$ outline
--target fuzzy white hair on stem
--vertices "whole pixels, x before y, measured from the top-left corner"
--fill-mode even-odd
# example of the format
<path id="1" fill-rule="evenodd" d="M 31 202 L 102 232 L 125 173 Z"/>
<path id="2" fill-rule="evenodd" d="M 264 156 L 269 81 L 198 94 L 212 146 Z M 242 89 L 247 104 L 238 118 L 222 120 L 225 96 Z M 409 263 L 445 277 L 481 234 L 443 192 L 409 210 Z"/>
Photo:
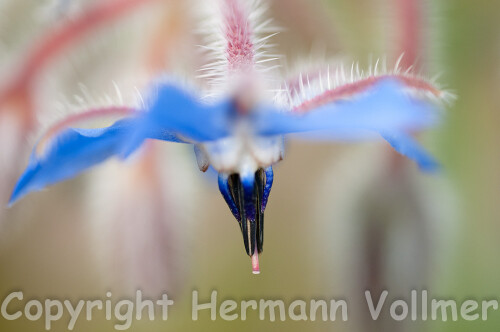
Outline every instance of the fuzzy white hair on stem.
<path id="1" fill-rule="evenodd" d="M 258 76 L 265 76 L 263 81 L 274 81 L 268 74 L 280 66 L 272 64 L 281 57 L 277 55 L 270 52 L 273 45 L 269 43 L 270 39 L 278 33 L 279 29 L 272 24 L 272 20 L 265 17 L 265 13 L 268 9 L 268 4 L 260 0 L 251 0 L 247 1 L 237 0 L 213 0 L 204 2 L 203 11 L 205 19 L 200 28 L 200 32 L 204 35 L 205 45 L 200 45 L 206 52 L 207 63 L 201 68 L 199 78 L 207 79 L 210 89 L 209 96 L 213 96 L 228 92 L 233 83 L 232 79 L 236 76 L 247 74 Z"/>
<path id="2" fill-rule="evenodd" d="M 315 68 L 298 74 L 295 78 L 285 81 L 282 86 L 282 90 L 276 97 L 276 102 L 295 111 L 305 111 L 329 102 L 340 100 L 352 99 L 358 97 L 374 84 L 383 79 L 394 79 L 403 84 L 406 92 L 417 98 L 430 100 L 436 102 L 448 103 L 454 99 L 454 94 L 438 86 L 436 82 L 437 77 L 430 79 L 425 78 L 422 74 L 416 73 L 413 68 L 403 69 L 399 66 L 404 55 L 400 55 L 394 66 L 389 67 L 385 58 L 377 59 L 374 64 L 365 69 L 361 69 L 358 62 L 354 62 L 349 66 L 339 63 L 320 69 Z"/>
<path id="3" fill-rule="evenodd" d="M 147 106 L 143 95 L 138 88 L 134 86 L 125 89 L 126 93 L 123 90 L 114 80 L 112 86 L 111 93 L 105 93 L 97 94 L 82 83 L 77 84 L 80 92 L 73 95 L 71 99 L 61 93 L 59 100 L 53 103 L 53 114 L 45 114 L 42 116 L 38 116 L 39 128 L 36 132 L 30 135 L 29 141 L 36 142 L 37 152 L 41 152 L 49 145 L 52 138 L 62 131 L 70 127 L 101 127 L 117 119 L 139 112 L 146 110 Z"/>

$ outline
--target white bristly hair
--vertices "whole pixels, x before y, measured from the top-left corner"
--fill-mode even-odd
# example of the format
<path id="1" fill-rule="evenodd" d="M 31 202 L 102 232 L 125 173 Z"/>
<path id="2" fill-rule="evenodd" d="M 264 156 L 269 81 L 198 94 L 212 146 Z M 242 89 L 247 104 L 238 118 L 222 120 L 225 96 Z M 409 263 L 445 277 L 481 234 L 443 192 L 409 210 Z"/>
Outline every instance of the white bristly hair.
<path id="1" fill-rule="evenodd" d="M 328 92 L 349 85 L 355 86 L 369 80 L 385 77 L 402 80 L 406 91 L 417 98 L 423 98 L 438 102 L 450 102 L 455 98 L 454 94 L 439 87 L 436 82 L 438 76 L 428 79 L 419 73 L 415 73 L 412 67 L 404 70 L 399 66 L 403 56 L 402 54 L 393 67 L 388 67 L 386 58 L 378 59 L 366 69 L 360 69 L 359 63 L 354 62 L 349 66 L 344 65 L 343 63 L 335 62 L 331 65 L 325 65 L 321 70 L 317 65 L 309 70 L 304 69 L 292 79 L 285 81 L 282 85 L 282 89 L 276 96 L 276 103 L 291 109 L 298 108 L 303 104 Z M 359 93 L 344 94 L 341 99 L 350 99 L 359 96 Z M 425 89 L 419 85 L 427 85 L 433 90 Z"/>
<path id="2" fill-rule="evenodd" d="M 265 17 L 269 6 L 266 2 L 259 0 L 250 0 L 246 1 L 236 0 L 211 0 L 203 2 L 201 11 L 204 18 L 199 29 L 205 44 L 201 46 L 205 52 L 207 62 L 200 70 L 199 78 L 206 79 L 209 87 L 206 97 L 212 97 L 227 93 L 230 88 L 231 57 L 228 53 L 228 45 L 247 38 L 251 45 L 251 54 L 243 54 L 251 58 L 253 70 L 256 75 L 261 75 L 268 82 L 276 79 L 269 73 L 280 67 L 272 63 L 280 58 L 280 55 L 272 54 L 270 50 L 273 45 L 268 41 L 280 31 L 272 24 L 272 20 Z M 237 21 L 237 37 L 241 40 L 229 40 L 226 32 L 228 21 L 228 17 Z M 243 53 L 247 51 L 242 49 Z"/>

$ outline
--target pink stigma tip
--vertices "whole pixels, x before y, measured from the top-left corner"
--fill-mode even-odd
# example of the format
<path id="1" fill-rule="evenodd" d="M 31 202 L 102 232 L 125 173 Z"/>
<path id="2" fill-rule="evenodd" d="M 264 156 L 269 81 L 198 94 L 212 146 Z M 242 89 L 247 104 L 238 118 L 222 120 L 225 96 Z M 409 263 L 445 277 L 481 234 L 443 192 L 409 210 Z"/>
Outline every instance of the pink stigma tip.
<path id="1" fill-rule="evenodd" d="M 254 253 L 251 257 L 252 267 L 252 273 L 255 274 L 260 274 L 260 269 L 259 264 L 258 253 L 256 249 Z"/>

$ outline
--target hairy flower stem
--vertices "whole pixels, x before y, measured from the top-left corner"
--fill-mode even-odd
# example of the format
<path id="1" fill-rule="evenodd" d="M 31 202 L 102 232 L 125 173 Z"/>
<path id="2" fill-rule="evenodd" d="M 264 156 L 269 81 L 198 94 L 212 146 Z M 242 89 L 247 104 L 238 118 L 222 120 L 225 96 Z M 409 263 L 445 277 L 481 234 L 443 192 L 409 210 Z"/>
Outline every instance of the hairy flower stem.
<path id="1" fill-rule="evenodd" d="M 400 81 L 408 87 L 423 91 L 428 92 L 438 98 L 440 97 L 442 92 L 424 80 L 402 74 L 392 74 L 388 75 L 373 76 L 351 83 L 345 84 L 321 94 L 314 98 L 303 103 L 294 109 L 294 111 L 298 112 L 310 110 L 325 104 L 343 99 L 352 97 L 365 91 L 383 79 L 394 79 Z"/>

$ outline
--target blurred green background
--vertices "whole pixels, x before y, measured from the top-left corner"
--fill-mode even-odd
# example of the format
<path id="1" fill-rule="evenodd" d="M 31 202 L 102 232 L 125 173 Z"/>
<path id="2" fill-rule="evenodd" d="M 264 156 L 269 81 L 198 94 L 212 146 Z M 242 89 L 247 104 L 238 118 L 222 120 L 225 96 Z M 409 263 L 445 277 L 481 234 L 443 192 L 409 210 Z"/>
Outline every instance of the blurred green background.
<path id="1" fill-rule="evenodd" d="M 383 143 L 335 145 L 289 142 L 286 159 L 275 168 L 275 181 L 266 213 L 265 249 L 261 257 L 261 276 L 251 275 L 250 262 L 243 249 L 240 231 L 216 187 L 213 175 L 199 173 L 191 148 L 152 143 L 154 166 L 112 161 L 73 180 L 32 195 L 3 212 L 0 239 L 0 298 L 22 289 L 27 299 L 103 299 L 107 291 L 113 292 L 113 299 L 132 298 L 138 288 L 154 299 L 166 291 L 175 302 L 166 321 L 135 320 L 129 331 L 248 331 L 265 330 L 294 331 L 494 331 L 500 327 L 500 312 L 493 312 L 486 321 L 428 322 L 393 322 L 387 315 L 375 322 L 369 318 L 363 291 L 389 290 L 389 299 L 409 299 L 410 290 L 428 290 L 434 298 L 469 299 L 498 299 L 500 295 L 500 240 L 500 150 L 496 145 L 500 140 L 500 5 L 499 1 L 416 0 L 420 12 L 416 58 L 425 76 L 442 75 L 437 81 L 458 97 L 447 109 L 445 125 L 421 137 L 425 146 L 443 163 L 443 171 L 436 175 L 421 174 L 411 162 L 398 157 Z M 41 109 L 40 122 L 49 122 L 54 102 L 82 92 L 78 84 L 83 83 L 93 95 L 113 91 L 112 79 L 120 86 L 141 85 L 147 75 L 140 65 L 145 42 L 160 21 L 174 31 L 174 51 L 168 49 L 168 71 L 194 76 L 199 59 L 189 51 L 191 46 L 200 43 L 192 33 L 194 22 L 176 22 L 172 10 L 184 14 L 198 2 L 164 3 L 163 12 L 142 9 L 86 37 L 80 44 L 45 69 L 41 79 L 45 87 L 36 95 Z M 313 62 L 340 56 L 367 64 L 370 57 L 386 56 L 391 64 L 399 55 L 398 36 L 403 18 L 397 8 L 407 0 L 272 0 L 269 15 L 284 30 L 275 38 L 276 52 L 286 55 L 283 72 L 302 59 Z M 257 314 L 250 314 L 246 321 L 211 321 L 208 312 L 201 313 L 198 321 L 191 321 L 191 294 L 195 288 L 206 302 L 212 290 L 219 291 L 219 300 L 281 299 L 287 303 L 297 299 L 345 299 L 349 305 L 349 321 L 328 322 L 260 321 Z M 0 5 L 0 58 L 3 72 L 8 74 L 11 66 L 61 14 L 54 15 L 61 1 L 4 0 Z M 112 331 L 114 322 L 101 315 L 89 322 L 80 316 L 74 331 Z M 43 331 L 43 321 L 31 322 L 24 319 L 9 322 L 0 317 L 0 331 Z M 34 133 L 26 137 L 17 176 L 26 162 Z M 154 172 L 162 177 L 141 187 L 141 172 Z M 72 16 L 93 1 L 77 1 L 66 11 Z M 54 331 L 66 331 L 68 315 L 52 326 Z M 160 187 L 161 195 L 152 197 L 147 190 Z M 12 180 L 0 185 L 11 189 Z"/>

